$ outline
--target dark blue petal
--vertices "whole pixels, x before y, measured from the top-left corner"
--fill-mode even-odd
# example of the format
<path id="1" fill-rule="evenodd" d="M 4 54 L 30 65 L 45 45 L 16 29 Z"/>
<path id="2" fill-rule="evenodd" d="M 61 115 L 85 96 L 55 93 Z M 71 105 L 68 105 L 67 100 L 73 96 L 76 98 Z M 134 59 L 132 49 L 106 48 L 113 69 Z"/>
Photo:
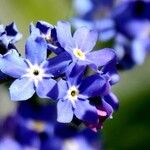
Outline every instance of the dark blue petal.
<path id="1" fill-rule="evenodd" d="M 8 39 L 11 43 L 14 43 L 21 39 L 22 36 L 18 31 L 16 24 L 14 22 L 10 24 L 5 27 L 6 34 Z"/>
<path id="2" fill-rule="evenodd" d="M 5 30 L 8 36 L 16 36 L 17 32 L 18 32 L 15 28 L 15 24 L 13 23 L 10 24 L 5 27 Z"/>
<path id="3" fill-rule="evenodd" d="M 47 73 L 50 73 L 55 76 L 55 77 L 60 75 L 64 73 L 66 70 L 66 69 L 69 65 L 69 64 L 71 61 L 69 54 L 65 52 L 64 52 L 59 55 L 50 59 L 48 59 L 48 60 L 44 67 L 47 68 Z"/>
<path id="4" fill-rule="evenodd" d="M 38 28 L 43 34 L 47 34 L 48 30 L 54 28 L 52 25 L 44 21 L 38 21 L 36 24 L 36 28 Z"/>
<path id="5" fill-rule="evenodd" d="M 34 87 L 34 85 L 32 81 L 30 80 L 28 79 L 30 78 L 23 78 L 19 79 L 16 79 L 11 85 L 9 89 L 10 93 L 11 100 L 16 101 L 26 100 L 32 97 L 35 92 Z"/>
<path id="6" fill-rule="evenodd" d="M 112 93 L 108 93 L 110 94 L 103 96 L 104 101 L 108 103 L 114 110 L 117 110 L 119 106 L 119 102 L 117 97 Z"/>
<path id="7" fill-rule="evenodd" d="M 100 95 L 105 93 L 107 88 L 107 83 L 106 79 L 98 75 L 93 75 L 91 76 L 90 76 L 82 80 L 81 84 L 79 88 L 80 93 L 89 97 L 93 97 L 100 96 Z"/>
<path id="8" fill-rule="evenodd" d="M 59 100 L 57 104 L 57 121 L 63 123 L 68 123 L 72 121 L 73 117 L 73 110 L 71 102 L 67 100 Z"/>
<path id="9" fill-rule="evenodd" d="M 120 78 L 117 71 L 116 64 L 116 60 L 115 59 L 111 61 L 106 65 L 102 68 L 102 72 L 105 74 L 108 74 L 110 79 L 110 84 L 112 85 L 118 82 Z"/>
<path id="10" fill-rule="evenodd" d="M 81 81 L 81 80 L 83 77 L 84 72 L 85 70 L 85 66 L 78 65 L 78 64 L 73 63 L 71 64 L 70 65 L 67 69 L 66 74 L 68 83 L 69 81 L 71 85 L 79 85 Z"/>

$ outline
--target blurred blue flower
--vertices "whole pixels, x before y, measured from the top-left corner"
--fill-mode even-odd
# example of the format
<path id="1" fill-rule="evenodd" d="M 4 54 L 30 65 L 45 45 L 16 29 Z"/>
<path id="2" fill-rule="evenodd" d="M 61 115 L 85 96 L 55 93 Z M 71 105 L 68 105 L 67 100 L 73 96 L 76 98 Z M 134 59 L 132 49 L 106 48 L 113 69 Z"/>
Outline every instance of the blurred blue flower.
<path id="1" fill-rule="evenodd" d="M 150 8 L 150 2 L 146 1 L 128 1 L 128 2 L 120 4 L 116 9 L 114 12 L 113 16 L 115 20 L 116 24 L 116 29 L 118 33 L 118 35 L 116 39 L 116 49 L 118 49 L 118 54 L 120 50 L 121 51 L 123 51 L 119 53 L 125 53 L 120 57 L 119 58 L 121 66 L 128 68 L 129 66 L 129 68 L 135 65 L 136 64 L 143 64 L 146 56 L 149 52 L 150 46 L 150 35 L 149 37 L 150 29 L 150 16 L 148 12 Z"/>
<path id="2" fill-rule="evenodd" d="M 107 42 L 108 41 L 112 39 L 113 39 L 112 44 L 114 48 L 116 51 L 118 59 L 118 68 L 121 69 L 127 69 L 131 68 L 136 65 L 143 64 L 146 56 L 149 52 L 150 46 L 149 31 L 150 25 L 150 17 L 149 12 L 150 6 L 150 2 L 146 0 L 124 0 L 116 1 L 118 0 L 111 1 L 113 0 L 104 1 L 90 0 L 90 4 L 88 1 L 87 3 L 92 7 L 83 14 L 78 13 L 76 17 L 74 17 L 71 21 L 75 28 L 86 26 L 90 28 L 90 29 L 94 29 L 98 31 L 98 37 L 99 41 Z M 83 5 L 79 2 L 78 1 L 78 5 L 75 6 L 77 13 L 78 11 L 80 12 L 79 6 Z"/>

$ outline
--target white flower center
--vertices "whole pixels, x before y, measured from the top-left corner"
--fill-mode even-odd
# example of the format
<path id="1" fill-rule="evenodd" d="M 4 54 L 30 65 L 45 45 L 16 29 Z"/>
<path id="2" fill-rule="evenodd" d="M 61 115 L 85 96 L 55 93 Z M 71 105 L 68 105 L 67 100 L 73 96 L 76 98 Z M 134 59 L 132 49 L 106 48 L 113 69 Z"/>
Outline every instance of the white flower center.
<path id="1" fill-rule="evenodd" d="M 81 49 L 75 48 L 73 51 L 74 55 L 81 60 L 85 60 L 85 53 L 80 50 Z"/>
<path id="2" fill-rule="evenodd" d="M 48 78 L 53 76 L 50 74 L 46 74 L 44 68 L 43 70 L 43 65 L 41 64 L 42 65 L 33 64 L 35 65 L 31 64 L 27 59 L 26 61 L 28 65 L 30 67 L 26 69 L 27 73 L 23 75 L 23 77 L 27 77 L 34 82 L 35 86 L 37 86 L 39 81 L 41 81 L 44 77 L 48 77 Z"/>

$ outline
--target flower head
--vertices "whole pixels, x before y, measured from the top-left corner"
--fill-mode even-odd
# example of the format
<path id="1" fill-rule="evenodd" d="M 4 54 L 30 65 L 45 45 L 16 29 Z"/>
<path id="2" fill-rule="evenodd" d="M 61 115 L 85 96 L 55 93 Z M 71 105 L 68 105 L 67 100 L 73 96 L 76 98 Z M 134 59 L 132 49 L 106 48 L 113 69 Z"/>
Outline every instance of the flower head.
<path id="1" fill-rule="evenodd" d="M 71 122 L 73 118 L 73 114 L 74 115 L 80 120 L 86 121 L 89 122 L 97 122 L 98 117 L 96 109 L 96 107 L 90 104 L 89 98 L 95 97 L 98 96 L 103 95 L 103 93 L 107 93 L 107 90 L 106 79 L 101 76 L 97 74 L 89 76 L 84 79 L 83 80 L 83 75 L 85 67 L 76 65 L 71 65 L 68 71 L 66 80 L 60 80 L 55 87 L 54 90 L 50 91 L 48 95 L 51 97 L 59 100 L 57 105 L 57 109 L 58 115 L 57 120 L 60 122 Z M 54 91 L 58 91 L 57 95 L 52 92 Z"/>
<path id="2" fill-rule="evenodd" d="M 113 50 L 108 48 L 96 51 L 91 52 L 96 43 L 97 39 L 97 33 L 95 30 L 91 30 L 85 27 L 82 27 L 76 30 L 73 36 L 73 38 L 71 34 L 71 27 L 69 23 L 67 22 L 59 21 L 61 22 L 58 22 L 56 30 L 57 32 L 57 37 L 60 44 L 71 56 L 74 63 L 78 63 L 80 65 L 85 65 L 85 66 L 89 65 L 94 69 L 100 66 L 103 66 L 113 59 L 115 58 L 115 54 Z"/>
<path id="3" fill-rule="evenodd" d="M 39 35 L 38 36 L 35 34 L 31 34 L 27 41 L 26 46 L 26 58 L 23 58 L 18 55 L 14 50 L 12 50 L 0 59 L 1 69 L 2 72 L 12 77 L 17 78 L 10 87 L 9 89 L 10 91 L 10 95 L 12 100 L 25 100 L 31 98 L 35 92 L 35 90 L 39 97 L 46 98 L 46 93 L 55 85 L 56 81 L 52 79 L 53 76 L 57 76 L 61 74 L 65 69 L 65 68 L 69 62 L 70 61 L 68 57 L 64 54 L 57 56 L 51 59 L 47 59 L 47 44 L 45 40 Z"/>

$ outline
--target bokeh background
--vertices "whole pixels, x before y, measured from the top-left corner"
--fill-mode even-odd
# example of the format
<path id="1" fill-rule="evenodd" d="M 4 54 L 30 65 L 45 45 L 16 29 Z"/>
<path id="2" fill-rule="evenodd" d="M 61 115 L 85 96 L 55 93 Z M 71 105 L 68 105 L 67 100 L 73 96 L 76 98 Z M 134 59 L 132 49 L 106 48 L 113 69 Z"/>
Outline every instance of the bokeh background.
<path id="1" fill-rule="evenodd" d="M 101 130 L 103 144 L 106 150 L 127 150 L 149 149 L 150 141 L 150 87 L 150 58 L 147 57 L 145 63 L 141 66 L 136 67 L 131 70 L 119 72 L 121 79 L 119 83 L 113 87 L 113 90 L 118 97 L 120 101 L 120 107 L 117 113 L 114 114 L 113 119 L 108 120 L 104 123 L 104 127 L 102 131 Z M 23 34 L 23 38 L 17 45 L 18 49 L 24 54 L 24 47 L 25 41 L 29 33 L 29 25 L 32 21 L 34 23 L 39 20 L 44 20 L 52 24 L 56 24 L 58 20 L 69 20 L 75 13 L 72 4 L 72 0 L 0 0 L 0 23 L 5 24 L 11 23 L 13 20 L 17 24 L 19 31 Z M 9 98 L 8 91 L 5 87 L 5 83 L 0 86 L 0 117 L 4 116 L 11 112 L 15 109 L 15 102 L 11 102 Z"/>

